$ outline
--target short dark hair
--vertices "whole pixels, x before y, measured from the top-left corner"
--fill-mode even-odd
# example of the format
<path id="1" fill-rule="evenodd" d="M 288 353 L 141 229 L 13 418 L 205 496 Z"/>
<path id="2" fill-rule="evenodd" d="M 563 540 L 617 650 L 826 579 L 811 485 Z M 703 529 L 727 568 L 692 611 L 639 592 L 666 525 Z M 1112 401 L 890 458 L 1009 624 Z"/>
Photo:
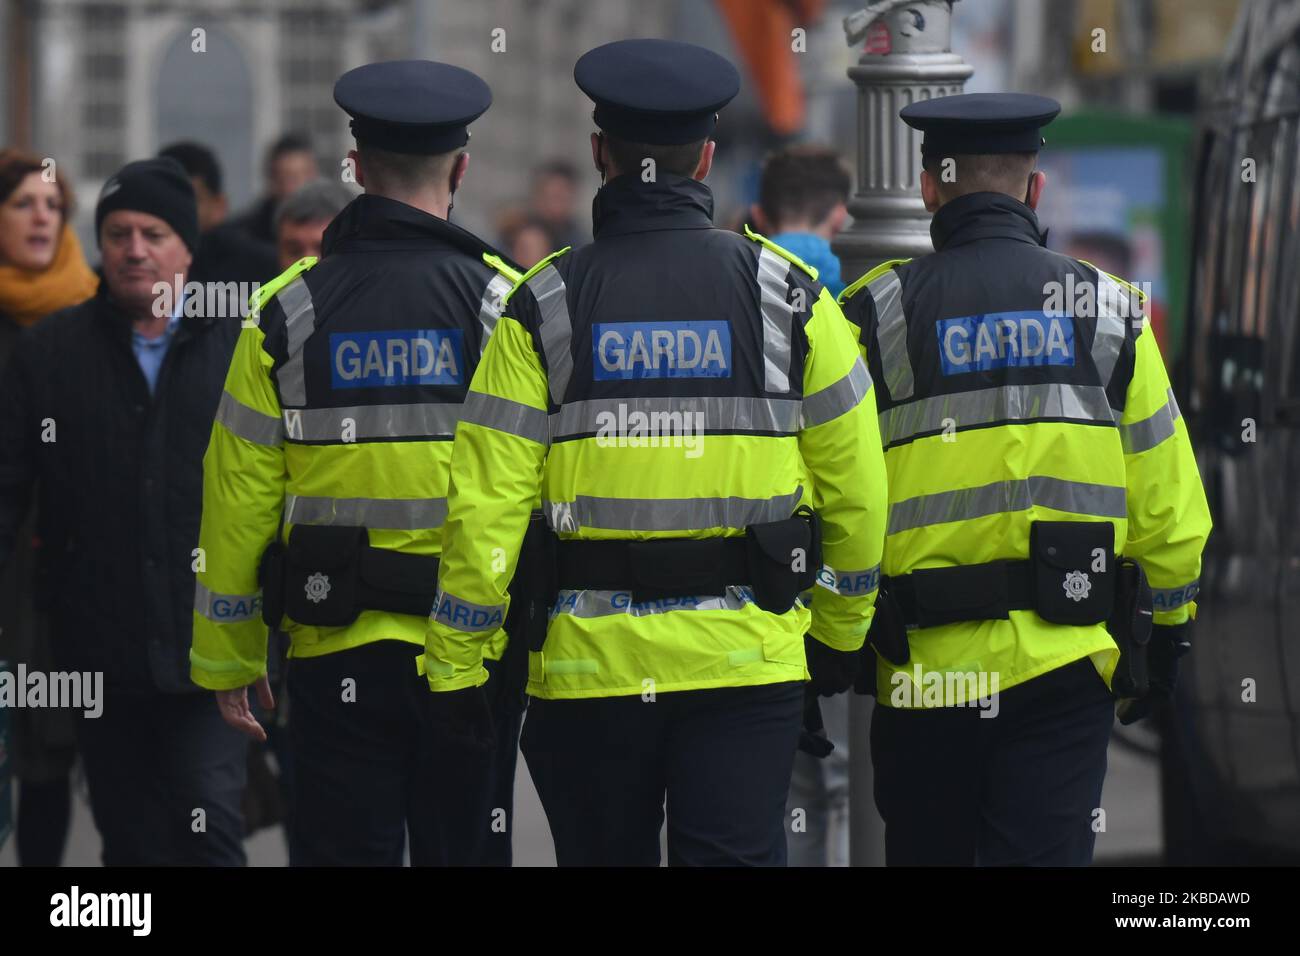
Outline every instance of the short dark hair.
<path id="1" fill-rule="evenodd" d="M 268 171 L 275 162 L 283 156 L 291 153 L 304 152 L 314 154 L 312 143 L 308 136 L 299 132 L 287 132 L 275 140 L 269 147 L 266 155 L 265 166 Z"/>
<path id="2" fill-rule="evenodd" d="M 222 194 L 223 180 L 221 168 L 215 153 L 207 147 L 194 141 L 179 141 L 160 150 L 158 156 L 171 158 L 177 161 L 191 178 L 200 180 L 213 196 Z"/>
<path id="3" fill-rule="evenodd" d="M 830 147 L 812 144 L 787 147 L 770 153 L 763 164 L 759 188 L 759 205 L 767 219 L 779 230 L 783 224 L 798 221 L 821 223 L 837 205 L 847 202 L 852 185 L 850 172 L 840 155 Z"/>
<path id="4" fill-rule="evenodd" d="M 534 167 L 533 172 L 534 181 L 550 177 L 555 177 L 563 179 L 574 185 L 579 179 L 577 169 L 572 162 L 562 159 L 552 159 L 543 162 Z"/>
<path id="5" fill-rule="evenodd" d="M 1000 192 L 1023 200 L 1028 186 L 1028 179 L 1037 161 L 1037 152 L 1020 152 L 993 154 L 955 154 L 951 156 L 926 155 L 923 159 L 923 168 L 935 178 L 941 196 L 945 201 L 974 192 Z M 954 182 L 944 182 L 942 174 L 945 159 L 953 159 Z"/>
<path id="6" fill-rule="evenodd" d="M 449 176 L 455 158 L 463 151 L 462 147 L 440 154 L 411 154 L 394 152 L 369 145 L 357 140 L 357 155 L 365 175 L 368 190 L 382 194 L 414 192 Z"/>
<path id="7" fill-rule="evenodd" d="M 611 159 L 618 173 L 638 173 L 645 159 L 653 160 L 656 171 L 669 173 L 685 177 L 691 177 L 698 166 L 707 139 L 685 144 L 667 146 L 638 143 L 623 140 L 606 132 L 603 136 Z"/>

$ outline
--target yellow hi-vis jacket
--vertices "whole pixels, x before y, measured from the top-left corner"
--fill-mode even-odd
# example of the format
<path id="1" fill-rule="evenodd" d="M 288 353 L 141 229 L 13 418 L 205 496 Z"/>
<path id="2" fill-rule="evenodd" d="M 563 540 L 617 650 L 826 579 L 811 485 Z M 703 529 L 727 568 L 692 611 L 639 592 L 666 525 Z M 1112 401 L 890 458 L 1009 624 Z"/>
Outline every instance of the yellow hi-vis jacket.
<path id="1" fill-rule="evenodd" d="M 624 234 L 542 261 L 515 287 L 474 379 L 454 451 L 437 605 L 427 633 L 426 673 L 435 692 L 479 685 L 487 679 L 481 662 L 506 613 L 507 593 L 531 505 L 540 490 L 549 525 L 565 540 L 736 537 L 749 524 L 788 518 L 800 503 L 811 504 L 823 521 L 824 562 L 811 611 L 801 603 L 780 616 L 759 609 L 748 586 L 728 587 L 726 595 L 633 602 L 629 591 L 560 590 L 541 653 L 530 653 L 528 693 L 539 698 L 588 698 L 807 680 L 804 633 L 838 650 L 860 649 L 873 612 L 884 519 L 884 471 L 870 380 L 842 314 L 811 269 L 761 237 L 747 239 L 703 226 L 639 233 L 634 225 Z M 637 432 L 636 415 L 702 414 L 698 446 Z M 712 354 L 716 378 L 689 377 L 688 370 L 707 363 Z M 799 482 L 806 464 L 813 491 Z"/>
<path id="2" fill-rule="evenodd" d="M 498 318 L 501 300 L 519 274 L 461 229 L 397 201 L 368 195 L 357 198 L 327 230 L 323 260 L 304 259 L 258 292 L 260 324 L 242 329 L 204 461 L 204 487 L 191 665 L 193 682 L 214 690 L 245 686 L 266 672 L 268 629 L 261 616 L 258 561 L 282 525 L 284 542 L 296 524 L 365 526 L 371 546 L 424 555 L 439 554 L 451 447 L 470 374 Z M 390 638 L 412 643 L 412 674 L 416 675 L 426 622 L 422 616 L 365 609 L 350 626 L 313 628 L 284 618 L 293 657 L 314 657 Z M 498 658 L 504 645 L 500 640 L 486 652 Z"/>
<path id="3" fill-rule="evenodd" d="M 860 340 L 880 393 L 880 426 L 889 477 L 889 521 L 882 568 L 886 578 L 922 569 L 1027 559 L 1031 521 L 1111 521 L 1117 551 L 1141 563 L 1154 590 L 1156 624 L 1178 624 L 1194 615 L 1201 556 L 1212 523 L 1192 448 L 1152 333 L 1142 317 L 1136 289 L 1090 266 L 1046 250 L 1030 239 L 973 238 L 949 221 L 941 233 L 962 237 L 929 257 L 887 262 L 846 288 L 839 299 Z M 1087 656 L 1109 685 L 1119 653 L 1105 626 L 1065 626 L 1047 623 L 1032 610 L 1011 610 L 1009 620 L 968 621 L 910 631 L 910 662 L 900 667 L 878 660 L 878 700 L 883 706 L 953 706 L 1003 690 Z M 1095 290 L 1095 314 L 1064 314 L 1042 306 L 1048 290 L 1062 287 Z M 1010 214 L 1001 212 L 997 229 L 1020 228 Z"/>

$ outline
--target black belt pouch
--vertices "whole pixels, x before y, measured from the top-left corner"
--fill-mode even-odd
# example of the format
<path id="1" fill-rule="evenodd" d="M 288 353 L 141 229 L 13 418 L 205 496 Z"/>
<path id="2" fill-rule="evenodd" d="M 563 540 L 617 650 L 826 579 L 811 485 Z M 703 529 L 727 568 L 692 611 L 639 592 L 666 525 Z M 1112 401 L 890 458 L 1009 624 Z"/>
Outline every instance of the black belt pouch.
<path id="1" fill-rule="evenodd" d="M 822 564 L 820 520 L 810 509 L 802 508 L 794 517 L 781 521 L 751 525 L 746 528 L 747 563 L 756 605 L 766 611 L 779 614 L 790 611 L 800 593 L 813 587 Z"/>
<path id="2" fill-rule="evenodd" d="M 284 572 L 285 548 L 278 538 L 265 549 L 259 564 L 258 579 L 262 592 L 262 619 L 272 630 L 281 626 L 284 609 Z"/>
<path id="3" fill-rule="evenodd" d="M 1153 623 L 1153 597 L 1143 569 L 1133 559 L 1120 557 L 1116 569 L 1117 578 L 1114 610 L 1108 623 L 1108 629 L 1121 653 L 1112 680 L 1112 691 L 1117 698 L 1140 698 L 1147 695 L 1149 688 L 1148 649 Z"/>
<path id="4" fill-rule="evenodd" d="M 362 553 L 368 545 L 368 535 L 365 527 L 297 525 L 290 534 L 285 565 L 285 612 L 293 621 L 310 626 L 345 626 L 354 622 L 361 612 L 360 594 Z"/>
<path id="5" fill-rule="evenodd" d="M 1115 573 L 1114 526 L 1109 522 L 1039 522 L 1031 524 L 1030 547 L 1036 612 L 1049 623 L 1078 626 L 1102 623 L 1108 619 L 1114 606 Z"/>

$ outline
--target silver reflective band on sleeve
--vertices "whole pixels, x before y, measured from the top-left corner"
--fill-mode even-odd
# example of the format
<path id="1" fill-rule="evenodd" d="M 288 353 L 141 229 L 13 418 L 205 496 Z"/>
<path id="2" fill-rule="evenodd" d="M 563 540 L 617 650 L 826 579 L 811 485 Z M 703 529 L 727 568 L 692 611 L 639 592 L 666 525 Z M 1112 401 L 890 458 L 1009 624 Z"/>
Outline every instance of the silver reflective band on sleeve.
<path id="1" fill-rule="evenodd" d="M 752 590 L 744 586 L 728 586 L 724 596 L 692 596 L 633 602 L 631 592 L 591 590 L 560 590 L 551 613 L 552 621 L 562 615 L 585 619 L 617 615 L 641 617 L 679 611 L 713 611 L 720 610 L 737 611 L 753 603 Z"/>
<path id="2" fill-rule="evenodd" d="M 262 413 L 244 404 L 227 391 L 223 391 L 218 407 L 216 420 L 234 435 L 254 443 L 274 447 L 280 446 L 284 438 L 284 431 L 280 418 Z"/>
<path id="3" fill-rule="evenodd" d="M 830 386 L 806 397 L 802 404 L 802 424 L 804 428 L 810 428 L 832 420 L 846 413 L 861 403 L 871 388 L 870 374 L 859 357 L 847 375 Z"/>
<path id="4" fill-rule="evenodd" d="M 1103 518 L 1126 518 L 1126 488 L 1073 481 L 1041 476 L 1033 476 L 1026 479 L 1002 481 L 976 487 L 957 489 L 898 501 L 890 506 L 887 535 L 936 524 L 974 519 L 991 515 L 1023 511 L 1036 506 L 1074 514 Z"/>
<path id="5" fill-rule="evenodd" d="M 309 497 L 287 494 L 285 504 L 285 520 L 287 524 L 364 526 L 373 529 L 400 530 L 423 530 L 439 528 L 444 522 L 448 511 L 446 498 L 410 499 L 386 499 Z"/>
<path id="6" fill-rule="evenodd" d="M 558 406 L 562 401 L 573 371 L 573 360 L 571 350 L 572 326 L 567 306 L 567 290 L 557 270 L 550 264 L 528 279 L 527 283 L 539 307 L 540 321 L 539 335 L 546 362 L 551 398 Z"/>
<path id="7" fill-rule="evenodd" d="M 1145 419 L 1131 424 L 1120 424 L 1120 430 L 1124 454 L 1135 454 L 1149 450 L 1175 434 L 1175 423 L 1181 414 L 1171 388 L 1167 392 L 1167 402 L 1152 415 Z"/>
<path id="8" fill-rule="evenodd" d="M 868 594 L 878 589 L 880 576 L 880 565 L 868 569 L 856 571 L 839 571 L 824 564 L 817 576 L 817 584 L 824 588 L 842 596 L 856 597 Z"/>
<path id="9" fill-rule="evenodd" d="M 485 349 L 488 342 L 502 313 L 502 299 L 513 287 L 510 281 L 498 273 L 491 279 L 486 288 L 480 304 L 479 321 L 483 328 L 482 342 L 480 353 Z"/>
<path id="10" fill-rule="evenodd" d="M 303 362 L 303 348 L 314 329 L 315 314 L 310 292 L 301 274 L 278 292 L 276 297 L 284 311 L 287 343 L 287 361 L 276 373 L 282 401 L 285 405 L 304 405 L 306 401 L 305 382 Z"/>
<path id="11" fill-rule="evenodd" d="M 422 403 L 420 404 L 358 406 L 350 407 L 285 409 L 285 426 L 289 439 L 298 441 L 346 443 L 357 441 L 452 438 L 461 414 L 461 406 L 457 404 Z"/>
<path id="12" fill-rule="evenodd" d="M 212 592 L 196 579 L 194 608 L 203 617 L 220 624 L 232 624 L 260 618 L 262 600 L 261 591 L 250 594 L 227 594 Z"/>
<path id="13" fill-rule="evenodd" d="M 901 283 L 896 272 L 892 268 L 868 285 L 867 289 L 873 298 L 877 319 L 876 337 L 879 357 L 886 385 L 893 401 L 909 398 L 914 392 L 914 378 L 907 345 L 907 327 L 903 310 Z"/>
<path id="14" fill-rule="evenodd" d="M 1199 593 L 1199 579 L 1175 588 L 1152 588 L 1153 602 L 1153 610 L 1157 612 L 1174 610 L 1193 601 Z"/>
<path id="15" fill-rule="evenodd" d="M 895 406 L 881 413 L 879 418 L 882 441 L 886 447 L 909 441 L 920 435 L 1001 422 L 1027 423 L 1048 418 L 1062 418 L 1113 425 L 1114 417 L 1104 388 L 1096 386 L 1053 384 L 1011 385 L 947 395 L 936 395 Z"/>
<path id="16" fill-rule="evenodd" d="M 758 257 L 757 272 L 763 328 L 764 389 L 769 392 L 790 392 L 789 375 L 793 321 L 793 309 L 788 300 L 788 276 L 791 265 L 790 261 L 762 246 Z"/>
<path id="17" fill-rule="evenodd" d="M 495 630 L 502 627 L 506 608 L 505 604 L 488 606 L 473 603 L 457 597 L 440 589 L 434 599 L 430 617 L 435 621 L 460 631 L 472 633 Z"/>
<path id="18" fill-rule="evenodd" d="M 1106 274 L 1097 269 L 1098 283 L 1096 301 L 1097 321 L 1091 353 L 1093 361 L 1102 383 L 1108 386 L 1125 339 L 1127 319 L 1124 309 L 1114 308 L 1121 302 L 1128 303 L 1127 294 Z"/>
<path id="19" fill-rule="evenodd" d="M 463 407 L 462 421 L 490 428 L 544 445 L 548 444 L 548 419 L 546 411 L 507 399 L 478 392 L 470 391 Z"/>
<path id="20" fill-rule="evenodd" d="M 574 532 L 586 527 L 630 531 L 688 531 L 718 528 L 741 529 L 751 524 L 780 520 L 790 517 L 804 491 L 800 486 L 792 493 L 767 499 L 725 498 L 637 499 L 579 496 L 572 502 L 543 501 L 543 509 L 548 514 L 553 530 L 560 532 Z"/>
<path id="21" fill-rule="evenodd" d="M 670 430 L 677 425 L 694 427 L 696 420 L 683 417 L 703 414 L 703 431 L 707 433 L 753 433 L 791 435 L 798 430 L 800 405 L 797 400 L 744 397 L 633 397 L 624 399 L 593 399 L 565 405 L 550 418 L 550 429 L 556 440 L 605 432 L 612 427 L 616 434 L 624 434 L 633 429 L 643 427 L 650 430 L 646 434 L 685 434 Z M 644 425 L 637 424 L 640 416 L 645 416 Z"/>

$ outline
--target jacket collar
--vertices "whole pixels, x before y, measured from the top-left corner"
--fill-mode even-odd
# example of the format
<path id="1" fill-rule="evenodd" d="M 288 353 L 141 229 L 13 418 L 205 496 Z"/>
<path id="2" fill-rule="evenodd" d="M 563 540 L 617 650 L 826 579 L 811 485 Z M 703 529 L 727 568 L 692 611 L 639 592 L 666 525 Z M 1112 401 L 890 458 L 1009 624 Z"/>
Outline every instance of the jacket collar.
<path id="1" fill-rule="evenodd" d="M 713 196 L 708 186 L 694 179 L 670 174 L 660 174 L 654 182 L 646 183 L 636 174 L 624 174 L 613 179 L 598 191 L 593 202 L 593 222 L 595 238 L 649 231 L 677 229 L 707 229 L 713 227 Z"/>
<path id="2" fill-rule="evenodd" d="M 133 319 L 121 305 L 109 293 L 108 283 L 103 279 L 102 268 L 96 271 L 100 274 L 100 281 L 95 294 L 88 302 L 94 310 L 94 315 L 104 322 L 113 337 L 129 344 L 132 340 L 134 329 Z M 199 332 L 212 326 L 218 319 L 206 316 L 185 316 L 182 310 L 174 329 L 173 344 L 184 341 Z"/>
<path id="3" fill-rule="evenodd" d="M 322 237 L 322 259 L 335 252 L 392 249 L 399 243 L 405 248 L 435 248 L 441 246 L 452 246 L 479 259 L 484 252 L 498 254 L 493 248 L 465 229 L 398 200 L 378 195 L 363 194 L 357 197 L 344 208 L 327 227 Z"/>
<path id="4" fill-rule="evenodd" d="M 1023 203 L 1005 194 L 993 192 L 977 192 L 963 195 L 943 205 L 934 216 L 930 228 L 933 245 L 936 251 L 986 238 L 1006 238 L 1045 246 L 1047 231 L 1040 229 L 1035 212 Z"/>

